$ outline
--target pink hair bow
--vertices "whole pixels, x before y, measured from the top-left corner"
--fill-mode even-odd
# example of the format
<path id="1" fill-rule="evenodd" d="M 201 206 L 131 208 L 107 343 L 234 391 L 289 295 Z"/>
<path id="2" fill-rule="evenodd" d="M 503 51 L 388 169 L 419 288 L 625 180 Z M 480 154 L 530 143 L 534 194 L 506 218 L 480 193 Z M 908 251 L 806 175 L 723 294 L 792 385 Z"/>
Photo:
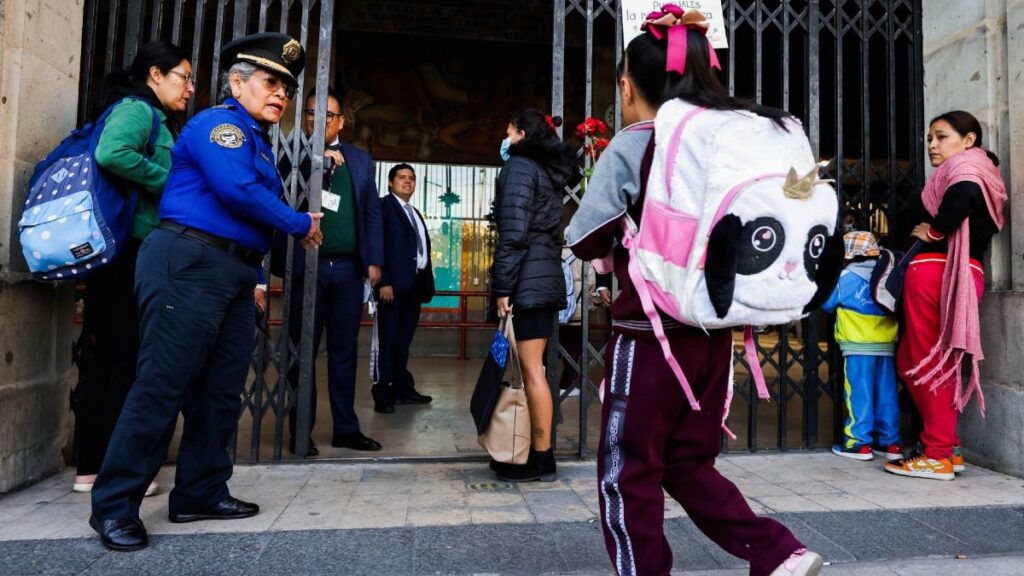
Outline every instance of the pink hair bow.
<path id="1" fill-rule="evenodd" d="M 657 40 L 667 39 L 667 58 L 666 71 L 675 71 L 681 75 L 685 73 L 685 69 L 688 39 L 687 34 L 688 29 L 697 30 L 706 36 L 708 29 L 708 24 L 703 14 L 697 10 L 686 11 L 682 8 L 674 4 L 664 4 L 660 12 L 652 12 L 648 15 L 647 20 L 641 26 L 641 30 L 649 32 Z M 707 42 L 710 67 L 721 70 L 721 66 L 716 53 L 709 40 Z"/>

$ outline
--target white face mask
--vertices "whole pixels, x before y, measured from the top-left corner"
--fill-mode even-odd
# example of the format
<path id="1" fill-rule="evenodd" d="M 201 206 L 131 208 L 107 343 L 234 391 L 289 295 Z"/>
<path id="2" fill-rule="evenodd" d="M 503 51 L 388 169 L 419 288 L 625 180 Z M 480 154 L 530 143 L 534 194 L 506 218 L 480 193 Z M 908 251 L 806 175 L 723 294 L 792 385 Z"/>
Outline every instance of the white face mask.
<path id="1" fill-rule="evenodd" d="M 511 137 L 506 137 L 501 143 L 499 152 L 502 160 L 504 161 L 508 161 L 510 157 L 509 150 L 512 144 Z"/>

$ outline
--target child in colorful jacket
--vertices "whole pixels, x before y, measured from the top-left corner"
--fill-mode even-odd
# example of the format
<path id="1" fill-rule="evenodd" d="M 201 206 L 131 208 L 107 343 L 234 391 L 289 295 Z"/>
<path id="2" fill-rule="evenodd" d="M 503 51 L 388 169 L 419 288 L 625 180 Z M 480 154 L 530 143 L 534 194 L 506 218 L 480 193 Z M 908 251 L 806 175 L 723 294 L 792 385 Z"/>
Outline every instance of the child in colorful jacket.
<path id="1" fill-rule="evenodd" d="M 842 443 L 834 445 L 832 450 L 836 455 L 861 460 L 871 460 L 874 452 L 890 461 L 902 458 L 899 411 L 894 354 L 898 337 L 898 324 L 896 319 L 878 306 L 872 297 L 870 279 L 880 252 L 876 239 L 870 232 L 854 231 L 844 235 L 846 266 L 832 295 L 822 308 L 829 312 L 836 312 L 835 337 L 844 357 L 844 391 L 847 412 Z"/>

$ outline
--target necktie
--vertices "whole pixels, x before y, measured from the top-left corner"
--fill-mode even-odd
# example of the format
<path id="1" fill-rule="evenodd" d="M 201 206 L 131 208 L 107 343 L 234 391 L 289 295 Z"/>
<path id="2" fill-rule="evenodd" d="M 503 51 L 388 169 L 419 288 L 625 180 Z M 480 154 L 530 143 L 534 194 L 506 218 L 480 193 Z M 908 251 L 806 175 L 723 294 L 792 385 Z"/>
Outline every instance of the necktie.
<path id="1" fill-rule="evenodd" d="M 414 229 L 417 247 L 417 258 L 422 257 L 424 250 L 423 242 L 420 234 L 416 216 L 414 214 L 412 207 L 408 204 L 404 204 L 404 208 Z"/>

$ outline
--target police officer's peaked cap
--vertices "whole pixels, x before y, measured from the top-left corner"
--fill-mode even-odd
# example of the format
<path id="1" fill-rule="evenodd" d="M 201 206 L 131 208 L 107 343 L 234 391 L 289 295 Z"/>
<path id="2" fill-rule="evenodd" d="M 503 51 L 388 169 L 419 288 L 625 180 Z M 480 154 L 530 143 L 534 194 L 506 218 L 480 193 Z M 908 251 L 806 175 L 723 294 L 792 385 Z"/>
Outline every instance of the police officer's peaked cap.
<path id="1" fill-rule="evenodd" d="M 220 60 L 222 70 L 227 70 L 233 65 L 239 62 L 246 62 L 274 73 L 293 86 L 298 86 L 298 78 L 305 66 L 305 51 L 299 42 L 286 34 L 270 32 L 247 35 L 227 44 L 221 49 Z"/>

